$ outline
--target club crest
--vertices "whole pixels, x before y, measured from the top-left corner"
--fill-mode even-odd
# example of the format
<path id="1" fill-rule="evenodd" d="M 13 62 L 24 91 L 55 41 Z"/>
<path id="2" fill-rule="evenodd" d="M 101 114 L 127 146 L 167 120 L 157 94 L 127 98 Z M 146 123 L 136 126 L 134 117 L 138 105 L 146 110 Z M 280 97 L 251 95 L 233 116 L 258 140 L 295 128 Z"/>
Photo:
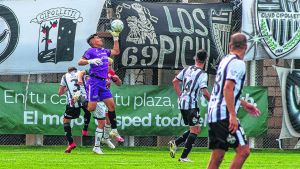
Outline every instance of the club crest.
<path id="1" fill-rule="evenodd" d="M 300 12 L 299 0 L 271 0 L 267 1 L 263 0 L 256 0 L 256 25 L 260 35 L 265 38 L 263 40 L 264 46 L 269 55 L 273 58 L 280 58 L 290 53 L 296 47 L 300 40 L 300 36 L 299 23 L 300 16 L 299 12 Z"/>
<path id="2" fill-rule="evenodd" d="M 30 21 L 35 23 L 40 24 L 39 32 L 39 36 L 38 59 L 40 63 L 51 62 L 57 63 L 63 61 L 72 61 L 74 57 L 74 50 L 75 38 L 77 23 L 83 21 L 83 19 L 80 12 L 75 9 L 59 7 L 60 8 L 54 8 L 44 11 L 40 13 L 33 19 Z"/>

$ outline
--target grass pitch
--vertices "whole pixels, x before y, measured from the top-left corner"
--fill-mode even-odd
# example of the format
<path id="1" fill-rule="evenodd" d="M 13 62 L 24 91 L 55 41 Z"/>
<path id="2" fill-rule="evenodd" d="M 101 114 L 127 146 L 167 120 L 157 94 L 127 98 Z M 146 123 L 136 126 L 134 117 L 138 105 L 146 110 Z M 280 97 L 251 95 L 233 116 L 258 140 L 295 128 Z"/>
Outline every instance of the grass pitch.
<path id="1" fill-rule="evenodd" d="M 179 149 L 174 159 L 170 158 L 167 147 L 117 147 L 114 151 L 104 146 L 104 155 L 97 155 L 92 152 L 92 147 L 78 147 L 69 154 L 64 154 L 65 146 L 45 146 L 41 147 L 23 146 L 0 146 L 0 168 L 7 169 L 11 168 L 16 169 L 39 169 L 46 168 L 52 169 L 56 168 L 67 169 L 71 168 L 90 169 L 161 169 L 205 169 L 207 165 L 210 155 L 210 151 L 205 148 L 193 148 L 192 152 L 190 153 L 189 158 L 195 162 L 192 163 L 181 163 L 177 161 L 182 151 L 182 148 Z M 300 169 L 300 151 L 264 150 L 252 150 L 251 154 L 243 168 L 246 169 Z M 225 155 L 225 159 L 221 165 L 221 169 L 228 169 L 231 161 L 234 155 L 234 151 L 230 151 Z"/>

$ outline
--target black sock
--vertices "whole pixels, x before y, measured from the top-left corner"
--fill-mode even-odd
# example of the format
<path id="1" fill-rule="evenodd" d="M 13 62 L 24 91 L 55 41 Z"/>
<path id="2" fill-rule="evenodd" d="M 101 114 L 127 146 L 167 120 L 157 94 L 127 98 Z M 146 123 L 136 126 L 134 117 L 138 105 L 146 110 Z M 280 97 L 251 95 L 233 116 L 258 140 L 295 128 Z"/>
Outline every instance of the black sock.
<path id="1" fill-rule="evenodd" d="M 197 137 L 197 135 L 193 133 L 190 133 L 188 136 L 187 140 L 185 142 L 185 146 L 183 152 L 181 156 L 181 158 L 186 158 L 191 150 L 194 143 Z"/>
<path id="2" fill-rule="evenodd" d="M 112 129 L 116 129 L 117 127 L 116 115 L 115 111 L 108 111 L 109 121 L 110 119 L 111 127 Z"/>
<path id="3" fill-rule="evenodd" d="M 85 112 L 84 117 L 84 125 L 83 130 L 88 130 L 89 122 L 90 124 L 91 113 L 86 110 L 87 111 L 83 111 Z"/>
<path id="4" fill-rule="evenodd" d="M 176 146 L 180 145 L 181 143 L 185 142 L 188 137 L 190 133 L 190 130 L 188 130 L 184 132 L 182 136 L 178 137 L 175 141 Z"/>
<path id="5" fill-rule="evenodd" d="M 73 139 L 72 136 L 70 123 L 64 123 L 64 129 L 67 140 L 69 144 L 72 144 L 73 143 Z"/>

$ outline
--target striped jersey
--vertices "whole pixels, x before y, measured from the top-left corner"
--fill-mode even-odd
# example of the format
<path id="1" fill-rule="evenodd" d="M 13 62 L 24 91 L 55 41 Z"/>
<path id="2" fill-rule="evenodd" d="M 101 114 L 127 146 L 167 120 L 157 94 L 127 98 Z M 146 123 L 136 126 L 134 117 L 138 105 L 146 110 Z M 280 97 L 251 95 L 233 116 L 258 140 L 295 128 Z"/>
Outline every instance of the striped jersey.
<path id="1" fill-rule="evenodd" d="M 239 99 L 243 86 L 245 78 L 245 65 L 244 61 L 239 59 L 238 56 L 234 55 L 228 55 L 224 58 L 223 58 L 219 65 L 215 79 L 215 83 L 213 88 L 208 106 L 208 122 L 211 123 L 216 122 L 220 120 L 229 119 L 229 113 L 227 110 L 225 99 L 223 94 L 223 90 L 225 83 L 226 80 L 232 80 L 235 82 L 234 91 L 233 90 L 234 94 L 235 104 L 234 102 L 236 112 L 237 112 L 240 105 L 240 103 Z"/>
<path id="2" fill-rule="evenodd" d="M 176 77 L 176 78 L 182 82 L 182 85 L 180 98 L 178 104 L 179 102 L 179 108 L 182 110 L 187 110 L 189 109 L 198 108 L 198 100 L 200 89 L 205 88 L 207 88 L 207 85 L 208 77 L 206 72 L 200 68 L 198 68 L 195 66 L 189 66 L 181 71 Z"/>
<path id="3" fill-rule="evenodd" d="M 67 87 L 67 97 L 68 105 L 71 107 L 78 107 L 82 106 L 80 102 L 78 102 L 74 103 L 72 99 L 73 95 L 74 97 L 75 92 L 79 91 L 81 92 L 81 96 L 85 96 L 86 94 L 86 92 L 82 84 L 81 86 L 77 84 L 78 80 L 78 73 L 80 72 L 74 71 L 73 71 L 69 73 L 64 74 L 61 80 L 60 85 L 63 86 Z"/>

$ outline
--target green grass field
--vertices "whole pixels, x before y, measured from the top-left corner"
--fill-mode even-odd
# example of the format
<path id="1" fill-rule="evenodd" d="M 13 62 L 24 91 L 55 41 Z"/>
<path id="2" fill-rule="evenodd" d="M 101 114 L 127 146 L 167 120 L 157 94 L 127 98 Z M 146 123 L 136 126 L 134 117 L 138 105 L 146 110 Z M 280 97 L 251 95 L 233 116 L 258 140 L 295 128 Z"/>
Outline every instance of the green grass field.
<path id="1" fill-rule="evenodd" d="M 136 168 L 145 169 L 202 169 L 206 168 L 210 155 L 210 151 L 205 148 L 194 148 L 189 156 L 194 162 L 192 163 L 179 163 L 176 158 L 173 159 L 169 157 L 167 146 L 158 148 L 154 147 L 118 147 L 113 150 L 104 147 L 104 155 L 97 155 L 92 152 L 90 147 L 78 147 L 70 154 L 63 154 L 65 146 L 45 146 L 41 147 L 23 146 L 0 146 L 0 168 L 6 169 L 10 168 L 17 169 L 50 168 L 48 169 L 59 168 L 63 169 L 74 168 L 78 168 L 83 169 L 87 168 L 94 169 L 104 169 L 108 168 L 117 169 L 138 169 Z M 300 151 L 283 150 L 252 150 L 252 153 L 246 162 L 244 166 L 245 169 L 300 169 Z M 228 168 L 235 152 L 229 151 L 226 155 L 221 167 L 223 169 Z M 182 149 L 181 147 L 176 155 L 179 157 Z"/>

